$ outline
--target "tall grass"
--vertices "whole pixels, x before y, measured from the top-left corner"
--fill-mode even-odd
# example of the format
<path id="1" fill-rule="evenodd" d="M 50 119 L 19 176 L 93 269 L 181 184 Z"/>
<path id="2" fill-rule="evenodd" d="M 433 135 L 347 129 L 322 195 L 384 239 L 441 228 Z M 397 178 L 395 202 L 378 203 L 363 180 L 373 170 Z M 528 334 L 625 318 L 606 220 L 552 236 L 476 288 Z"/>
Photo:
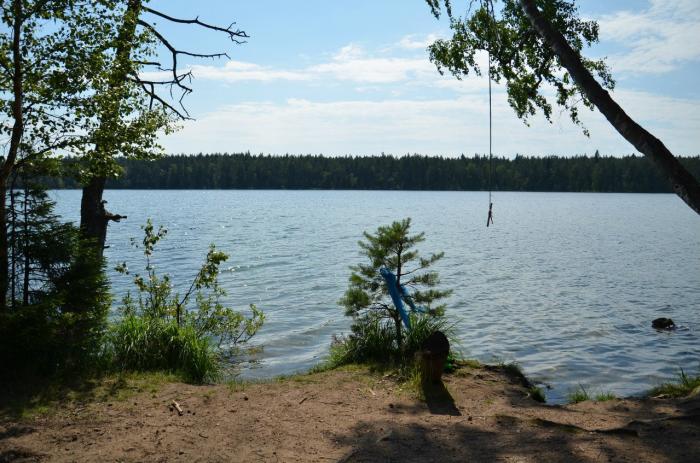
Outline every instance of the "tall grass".
<path id="1" fill-rule="evenodd" d="M 567 397 L 569 404 L 575 404 L 586 401 L 605 402 L 617 399 L 617 397 L 614 393 L 607 391 L 592 392 L 591 389 L 587 390 L 583 385 L 579 384 L 578 388 L 568 393 Z"/>
<path id="2" fill-rule="evenodd" d="M 582 386 L 584 385 L 579 385 L 579 388 L 574 390 L 570 392 L 567 396 L 569 403 L 574 404 L 590 400 L 591 398 L 589 392 Z"/>
<path id="3" fill-rule="evenodd" d="M 328 367 L 334 367 L 352 363 L 368 363 L 388 367 L 396 366 L 400 367 L 412 365 L 416 354 L 420 349 L 425 340 L 436 331 L 442 331 L 452 342 L 453 334 L 452 326 L 442 317 L 416 315 L 412 317 L 411 329 L 404 332 L 405 335 L 401 346 L 398 345 L 395 328 L 392 321 L 379 318 L 368 318 L 357 320 L 350 335 L 335 338 L 331 346 L 329 358 L 327 362 Z"/>
<path id="4" fill-rule="evenodd" d="M 595 395 L 595 401 L 600 402 L 611 401 L 617 399 L 617 397 L 614 393 L 610 392 L 600 392 Z"/>
<path id="5" fill-rule="evenodd" d="M 396 360 L 398 351 L 394 328 L 381 319 L 367 319 L 353 325 L 353 330 L 350 335 L 343 337 L 335 337 L 331 345 L 328 362 L 330 367 L 334 367 L 354 363 L 390 363 Z"/>
<path id="6" fill-rule="evenodd" d="M 186 381 L 198 383 L 216 380 L 220 375 L 220 369 L 216 354 L 208 338 L 200 335 L 189 325 L 179 326 L 173 321 L 131 315 L 124 318 L 112 326 L 108 338 L 108 353 L 114 366 L 119 370 L 136 371 L 170 371 L 183 377 Z"/>
<path id="7" fill-rule="evenodd" d="M 652 389 L 649 393 L 650 396 L 663 396 L 675 398 L 684 397 L 691 395 L 700 394 L 700 375 L 693 376 L 687 375 L 683 369 L 681 369 L 678 378 L 675 382 L 670 382 L 662 384 Z"/>

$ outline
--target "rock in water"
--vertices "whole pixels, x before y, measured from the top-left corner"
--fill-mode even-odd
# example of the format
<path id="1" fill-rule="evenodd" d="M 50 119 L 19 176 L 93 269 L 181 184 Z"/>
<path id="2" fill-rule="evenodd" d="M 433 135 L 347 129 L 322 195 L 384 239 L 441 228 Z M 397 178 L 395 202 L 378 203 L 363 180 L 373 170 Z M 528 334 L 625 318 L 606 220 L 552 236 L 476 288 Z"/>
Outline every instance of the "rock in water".
<path id="1" fill-rule="evenodd" d="M 656 329 L 663 330 L 672 330 L 676 328 L 676 326 L 672 319 L 668 318 L 662 318 L 658 318 L 652 321 L 652 327 Z"/>

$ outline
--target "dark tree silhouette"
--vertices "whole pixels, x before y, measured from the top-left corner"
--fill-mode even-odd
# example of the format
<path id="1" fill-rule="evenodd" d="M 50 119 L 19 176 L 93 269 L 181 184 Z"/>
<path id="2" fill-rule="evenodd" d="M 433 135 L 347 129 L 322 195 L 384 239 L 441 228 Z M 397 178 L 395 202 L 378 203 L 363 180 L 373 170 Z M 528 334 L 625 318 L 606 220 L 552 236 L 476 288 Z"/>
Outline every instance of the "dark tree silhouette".
<path id="1" fill-rule="evenodd" d="M 107 181 L 106 187 L 120 189 L 266 189 L 441 190 L 488 190 L 489 160 L 487 156 L 451 157 L 412 155 L 397 157 L 386 155 L 370 157 L 289 156 L 252 155 L 248 154 L 169 155 L 155 160 L 117 159 L 123 174 Z M 561 157 L 557 156 L 529 157 L 518 155 L 514 159 L 493 158 L 494 189 L 504 191 L 620 192 L 653 193 L 667 193 L 671 191 L 667 182 L 647 157 L 631 155 L 622 157 L 603 156 L 599 154 L 592 156 Z M 70 178 L 55 177 L 44 179 L 51 188 L 75 188 L 79 186 Z M 700 176 L 700 156 L 679 158 L 690 172 Z"/>

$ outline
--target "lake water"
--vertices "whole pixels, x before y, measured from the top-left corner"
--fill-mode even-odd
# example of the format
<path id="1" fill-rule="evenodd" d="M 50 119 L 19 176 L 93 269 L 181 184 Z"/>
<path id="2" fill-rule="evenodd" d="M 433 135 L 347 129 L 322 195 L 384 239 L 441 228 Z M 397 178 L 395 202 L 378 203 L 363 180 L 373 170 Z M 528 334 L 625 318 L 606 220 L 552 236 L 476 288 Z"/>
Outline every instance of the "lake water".
<path id="1" fill-rule="evenodd" d="M 445 250 L 445 258 L 436 264 L 445 288 L 455 289 L 448 303 L 447 316 L 456 322 L 463 353 L 484 361 L 517 361 L 532 378 L 552 387 L 547 392 L 548 401 L 557 403 L 580 384 L 595 392 L 611 391 L 619 395 L 638 394 L 665 379 L 675 376 L 681 367 L 690 372 L 700 372 L 700 218 L 673 195 L 530 193 L 497 193 L 494 197 L 494 227 L 485 228 L 488 194 L 477 192 L 329 191 L 107 191 L 110 211 L 129 216 L 128 220 L 109 226 L 107 256 L 111 266 L 125 259 L 133 270 L 142 264 L 140 253 L 130 248 L 129 238 L 142 236 L 139 226 L 149 217 L 170 230 L 157 252 L 158 269 L 171 274 L 175 281 L 191 280 L 212 241 L 231 256 L 221 280 L 233 306 L 244 309 L 252 302 L 265 311 L 268 320 L 254 343 L 263 346 L 258 365 L 243 372 L 248 377 L 265 377 L 302 371 L 322 361 L 334 333 L 348 332 L 349 321 L 337 303 L 346 288 L 350 265 L 362 261 L 357 244 L 363 232 L 401 218 L 412 217 L 414 231 L 426 231 L 423 253 Z M 55 191 L 59 212 L 67 219 L 78 220 L 80 191 Z M 672 317 L 681 329 L 670 333 L 653 331 L 650 320 L 662 316 Z M 130 279 L 111 272 L 114 293 L 119 297 L 130 287 Z"/>

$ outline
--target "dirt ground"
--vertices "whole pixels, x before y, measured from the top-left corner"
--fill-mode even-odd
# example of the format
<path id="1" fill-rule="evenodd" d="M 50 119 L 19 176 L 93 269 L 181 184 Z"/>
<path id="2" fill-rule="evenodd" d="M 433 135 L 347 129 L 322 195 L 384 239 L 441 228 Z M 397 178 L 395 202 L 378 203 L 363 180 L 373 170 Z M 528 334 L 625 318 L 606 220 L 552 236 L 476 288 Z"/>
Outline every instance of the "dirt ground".
<path id="1" fill-rule="evenodd" d="M 0 415 L 0 462 L 212 462 L 217 461 L 250 462 L 628 462 L 700 462 L 700 397 L 682 400 L 657 399 L 586 402 L 569 406 L 547 406 L 532 400 L 518 380 L 497 367 L 463 368 L 445 378 L 444 385 L 428 389 L 424 401 L 393 378 L 359 368 L 329 371 L 264 384 L 195 386 L 170 382 L 151 389 L 136 386 L 128 397 L 70 401 L 50 412 L 27 418 L 12 418 L 10 414 Z M 181 415 L 172 404 L 175 400 L 183 411 Z"/>

